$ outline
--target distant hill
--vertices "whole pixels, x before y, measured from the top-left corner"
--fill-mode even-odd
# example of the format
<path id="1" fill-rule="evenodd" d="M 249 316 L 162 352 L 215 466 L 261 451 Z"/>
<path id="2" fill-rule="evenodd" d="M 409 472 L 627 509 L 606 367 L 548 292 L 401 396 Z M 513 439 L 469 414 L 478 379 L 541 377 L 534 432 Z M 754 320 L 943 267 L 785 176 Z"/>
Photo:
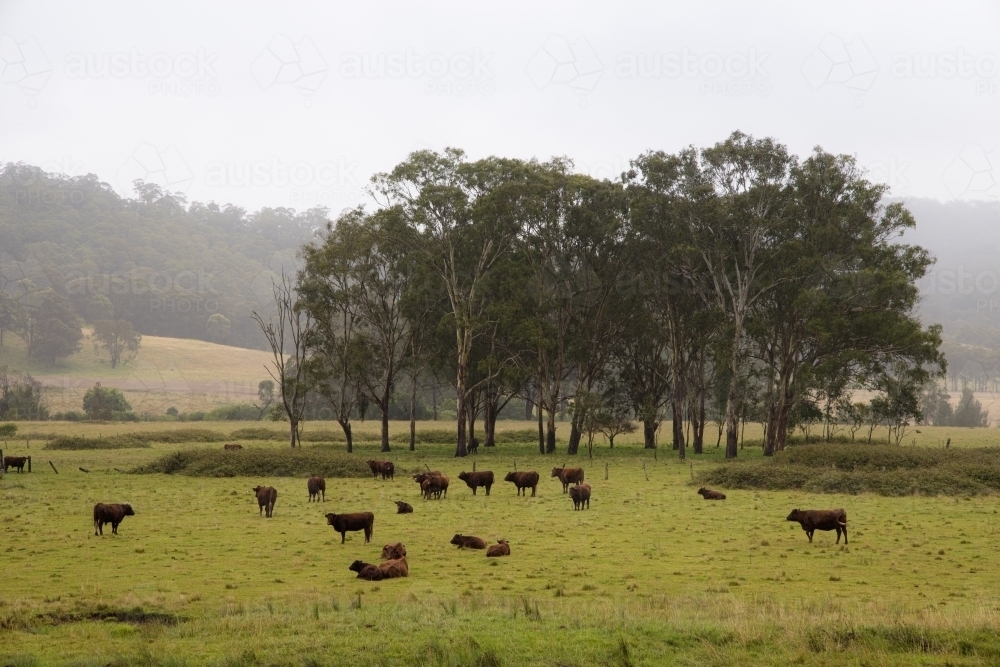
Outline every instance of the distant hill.
<path id="1" fill-rule="evenodd" d="M 23 164 L 5 164 L 0 171 L 0 288 L 15 296 L 30 290 L 51 288 L 68 297 L 79 316 L 85 317 L 89 302 L 100 293 L 112 301 L 116 318 L 130 321 L 139 332 L 150 335 L 208 340 L 207 319 L 216 312 L 230 320 L 229 333 L 221 337 L 216 330 L 217 342 L 246 347 L 262 347 L 264 340 L 250 316 L 252 311 L 270 312 L 271 282 L 283 271 L 294 272 L 297 249 L 325 224 L 329 212 L 322 207 L 299 213 L 286 208 L 264 209 L 253 214 L 232 205 L 189 203 L 180 195 L 164 192 L 154 185 L 139 183 L 136 199 L 122 198 L 94 175 L 71 177 L 47 173 Z"/>

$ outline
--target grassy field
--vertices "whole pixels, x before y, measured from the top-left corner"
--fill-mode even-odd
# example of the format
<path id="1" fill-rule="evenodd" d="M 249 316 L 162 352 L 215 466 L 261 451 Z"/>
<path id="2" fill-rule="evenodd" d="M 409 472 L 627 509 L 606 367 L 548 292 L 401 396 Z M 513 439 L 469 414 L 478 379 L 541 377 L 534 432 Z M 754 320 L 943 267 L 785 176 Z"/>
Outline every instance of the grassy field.
<path id="1" fill-rule="evenodd" d="M 0 664 L 438 665 L 895 664 L 986 665 L 1000 660 L 1000 574 L 995 553 L 1000 542 L 1000 500 L 995 496 L 945 498 L 813 495 L 789 492 L 730 491 L 725 503 L 704 502 L 694 492 L 691 477 L 718 463 L 719 449 L 683 463 L 663 452 L 656 458 L 633 443 L 595 448 L 595 460 L 579 459 L 595 492 L 590 511 L 577 512 L 547 471 L 566 456 L 541 457 L 528 445 L 497 447 L 474 458 L 478 470 L 537 469 L 542 475 L 537 498 L 517 498 L 512 485 L 498 481 L 490 497 L 474 496 L 456 477 L 474 461 L 453 459 L 449 446 L 398 447 L 390 455 L 400 473 L 395 480 L 329 479 L 326 504 L 308 504 L 304 479 L 291 477 L 223 478 L 118 473 L 180 449 L 222 447 L 217 443 L 154 443 L 148 448 L 52 451 L 36 438 L 29 448 L 9 442 L 4 453 L 33 455 L 34 473 L 10 473 L 0 481 L 3 570 L 0 592 Z M 818 533 L 813 545 L 785 516 L 792 507 L 842 507 L 850 516 L 851 544 L 835 545 L 833 533 Z M 356 558 L 377 563 L 382 544 L 402 540 L 409 550 L 410 578 L 373 583 L 358 581 L 346 567 Z M 178 424 L 64 425 L 22 425 L 22 433 L 100 436 L 184 427 Z M 137 516 L 125 519 L 118 536 L 94 537 L 89 510 L 97 502 L 133 502 Z M 346 545 L 325 523 L 324 512 L 374 511 L 374 540 L 366 546 L 360 533 L 349 534 Z M 453 478 L 448 497 L 440 502 L 421 500 L 406 471 L 438 467 Z M 512 556 L 496 560 L 448 545 L 455 532 L 510 540 Z M 280 491 L 273 520 L 259 518 L 251 487 L 271 484 Z M 244 441 L 246 448 L 283 448 L 277 424 L 274 441 Z M 416 506 L 413 515 L 396 515 L 393 501 L 403 499 Z M 362 442 L 353 456 L 376 457 L 376 445 Z M 226 435 L 239 424 L 198 424 Z M 358 425 L 362 440 L 374 437 L 376 423 Z M 507 422 L 503 429 L 524 428 L 524 422 Z"/>

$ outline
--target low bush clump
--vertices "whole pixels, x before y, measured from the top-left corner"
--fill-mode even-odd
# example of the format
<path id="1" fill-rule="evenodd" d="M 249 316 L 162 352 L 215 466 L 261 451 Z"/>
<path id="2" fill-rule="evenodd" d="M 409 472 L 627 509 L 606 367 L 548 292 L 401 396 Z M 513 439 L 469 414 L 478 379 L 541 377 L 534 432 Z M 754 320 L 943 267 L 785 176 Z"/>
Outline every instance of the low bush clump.
<path id="1" fill-rule="evenodd" d="M 259 410 L 252 405 L 246 404 L 234 405 L 224 406 L 213 409 L 206 414 L 205 419 L 211 421 L 256 421 L 260 416 Z"/>
<path id="2" fill-rule="evenodd" d="M 235 430 L 231 432 L 229 438 L 233 440 L 256 440 L 263 441 L 280 440 L 288 437 L 288 431 L 281 432 L 265 427 L 247 427 Z"/>
<path id="3" fill-rule="evenodd" d="M 415 431 L 415 443 L 419 445 L 422 444 L 454 444 L 457 436 L 457 431 L 453 429 L 428 429 Z M 394 444 L 408 444 L 410 440 L 410 435 L 408 429 L 406 431 L 390 435 L 390 442 Z"/>
<path id="4" fill-rule="evenodd" d="M 737 489 L 798 490 L 816 493 L 873 493 L 884 496 L 923 495 L 982 495 L 1000 491 L 1000 449 L 934 449 L 885 445 L 839 444 L 815 444 L 789 448 L 770 458 L 725 463 L 700 475 L 697 483 Z"/>
<path id="5" fill-rule="evenodd" d="M 16 424 L 12 423 L 5 423 L 0 425 L 0 437 L 9 437 L 14 436 L 17 432 L 18 428 Z"/>
<path id="6" fill-rule="evenodd" d="M 495 435 L 495 440 L 497 444 L 537 444 L 538 440 L 538 433 L 537 429 L 526 429 L 507 431 L 497 431 Z"/>
<path id="7" fill-rule="evenodd" d="M 226 435 L 220 432 L 207 429 L 185 428 L 176 430 L 151 432 L 136 434 L 141 437 L 152 442 L 173 444 L 194 442 L 209 443 L 222 442 L 227 439 Z"/>
<path id="8" fill-rule="evenodd" d="M 371 476 L 370 470 L 362 458 L 320 447 L 294 449 L 255 449 L 251 448 L 235 451 L 226 451 L 219 449 L 195 449 L 176 452 L 135 468 L 131 472 L 137 474 L 176 474 L 205 477 L 305 477 L 316 475 L 333 478 L 362 478 Z"/>
<path id="9" fill-rule="evenodd" d="M 129 433 L 126 434 L 94 438 L 87 438 L 83 436 L 66 436 L 53 439 L 46 444 L 44 449 L 51 450 L 87 450 L 110 449 L 141 448 L 150 448 L 150 441 L 137 434 Z"/>

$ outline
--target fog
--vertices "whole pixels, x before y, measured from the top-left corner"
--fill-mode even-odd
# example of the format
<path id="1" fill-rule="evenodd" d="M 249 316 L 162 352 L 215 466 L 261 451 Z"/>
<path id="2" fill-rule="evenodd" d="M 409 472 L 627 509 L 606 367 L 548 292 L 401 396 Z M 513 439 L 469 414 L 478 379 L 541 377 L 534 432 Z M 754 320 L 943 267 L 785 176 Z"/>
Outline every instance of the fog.
<path id="1" fill-rule="evenodd" d="M 231 202 L 250 209 L 268 206 L 345 208 L 367 200 L 364 189 L 372 173 L 389 169 L 414 149 L 460 146 L 473 157 L 495 154 L 517 157 L 569 156 L 582 172 L 613 178 L 641 151 L 714 143 L 735 130 L 776 137 L 801 156 L 818 145 L 831 152 L 852 154 L 897 196 L 953 200 L 997 199 L 1000 176 L 997 119 L 1000 108 L 1000 7 L 994 2 L 928 3 L 585 3 L 438 3 L 418 8 L 409 3 L 189 3 L 66 3 L 2 2 L 0 8 L 0 56 L 2 60 L 0 161 L 21 161 L 68 174 L 94 173 L 126 195 L 137 177 L 201 201 Z"/>

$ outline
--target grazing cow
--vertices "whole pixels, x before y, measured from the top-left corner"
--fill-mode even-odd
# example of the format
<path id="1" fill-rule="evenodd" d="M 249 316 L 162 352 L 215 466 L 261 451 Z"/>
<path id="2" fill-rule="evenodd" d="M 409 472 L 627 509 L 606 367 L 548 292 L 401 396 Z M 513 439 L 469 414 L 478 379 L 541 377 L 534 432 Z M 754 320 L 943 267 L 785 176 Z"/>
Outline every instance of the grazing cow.
<path id="1" fill-rule="evenodd" d="M 235 443 L 224 444 L 224 450 L 234 451 L 243 449 L 242 445 Z"/>
<path id="2" fill-rule="evenodd" d="M 487 557 L 496 557 L 509 556 L 510 552 L 509 543 L 505 540 L 498 540 L 498 543 L 494 545 L 490 545 L 486 554 Z"/>
<path id="3" fill-rule="evenodd" d="M 477 488 L 481 486 L 485 488 L 486 495 L 489 496 L 491 487 L 494 482 L 494 473 L 491 471 L 467 472 L 462 471 L 459 475 L 458 478 L 466 483 L 476 496 L 477 492 Z"/>
<path id="4" fill-rule="evenodd" d="M 274 506 L 277 496 L 277 491 L 273 487 L 265 486 L 257 486 L 252 490 L 256 495 L 259 507 L 259 514 L 264 511 L 266 518 L 272 518 Z"/>
<path id="5" fill-rule="evenodd" d="M 526 488 L 532 488 L 532 497 L 536 496 L 536 489 L 539 479 L 538 473 L 534 471 L 525 471 L 523 472 L 510 472 L 505 476 L 505 481 L 514 483 L 518 491 L 518 495 L 522 494 L 526 495 Z"/>
<path id="6" fill-rule="evenodd" d="M 342 535 L 342 544 L 344 544 L 346 537 L 346 532 L 351 531 L 364 531 L 365 539 L 365 543 L 369 543 L 373 530 L 374 515 L 370 512 L 339 514 L 329 513 L 325 515 L 329 525 Z"/>
<path id="7" fill-rule="evenodd" d="M 27 457 L 4 456 L 3 462 L 4 472 L 6 473 L 10 467 L 16 468 L 19 473 L 23 472 L 23 469 L 27 462 Z"/>
<path id="8" fill-rule="evenodd" d="M 443 496 L 446 497 L 448 488 L 450 481 L 448 477 L 443 475 L 429 475 L 422 481 L 422 491 L 426 500 L 432 497 L 439 499 Z"/>
<path id="9" fill-rule="evenodd" d="M 405 557 L 388 560 L 378 565 L 381 571 L 384 579 L 404 577 L 408 577 L 408 564 Z"/>
<path id="10" fill-rule="evenodd" d="M 393 544 L 388 544 L 384 546 L 380 557 L 384 560 L 398 559 L 405 557 L 407 553 L 405 546 L 400 542 Z"/>
<path id="11" fill-rule="evenodd" d="M 838 544 L 842 531 L 846 544 L 848 543 L 847 528 L 847 515 L 845 509 L 821 510 L 805 510 L 793 509 L 786 520 L 799 522 L 802 528 L 806 533 L 811 544 L 815 530 L 829 531 L 836 530 Z"/>
<path id="12" fill-rule="evenodd" d="M 477 438 L 473 437 L 469 441 L 467 445 L 467 452 L 470 454 L 475 454 L 477 451 L 479 446 L 479 442 Z"/>
<path id="13" fill-rule="evenodd" d="M 307 484 L 309 495 L 309 502 L 312 502 L 314 498 L 318 503 L 320 500 L 320 495 L 322 494 L 323 503 L 325 500 L 325 490 L 326 486 L 324 478 L 320 476 L 312 476 L 307 480 Z"/>
<path id="14" fill-rule="evenodd" d="M 563 467 L 559 468 L 552 468 L 551 477 L 558 478 L 562 482 L 564 495 L 568 490 L 569 484 L 574 483 L 578 485 L 584 482 L 584 470 L 581 468 L 572 468 Z"/>
<path id="15" fill-rule="evenodd" d="M 397 508 L 397 514 L 413 513 L 413 507 L 408 503 L 401 501 L 395 501 Z"/>
<path id="16" fill-rule="evenodd" d="M 703 487 L 696 492 L 702 496 L 704 500 L 726 500 L 726 494 Z"/>
<path id="17" fill-rule="evenodd" d="M 366 563 L 360 560 L 355 560 L 349 567 L 350 570 L 358 573 L 357 578 L 372 581 L 381 581 L 383 578 L 383 571 L 376 565 Z"/>
<path id="18" fill-rule="evenodd" d="M 591 495 L 591 488 L 589 484 L 584 483 L 569 489 L 569 494 L 574 504 L 574 511 L 584 509 L 584 504 L 586 504 L 586 509 L 589 509 L 589 503 Z"/>
<path id="19" fill-rule="evenodd" d="M 394 479 L 394 466 L 393 462 L 389 461 L 382 462 L 381 471 L 381 475 L 383 480 L 388 479 Z"/>
<path id="20" fill-rule="evenodd" d="M 478 537 L 456 534 L 453 538 L 450 543 L 456 545 L 460 548 L 481 549 L 486 549 L 487 546 L 484 540 Z"/>
<path id="21" fill-rule="evenodd" d="M 118 504 L 112 504 L 96 503 L 93 509 L 93 519 L 95 531 L 95 535 L 103 535 L 103 526 L 109 523 L 112 525 L 112 533 L 116 535 L 118 526 L 126 516 L 134 516 L 135 513 L 130 503 Z"/>

